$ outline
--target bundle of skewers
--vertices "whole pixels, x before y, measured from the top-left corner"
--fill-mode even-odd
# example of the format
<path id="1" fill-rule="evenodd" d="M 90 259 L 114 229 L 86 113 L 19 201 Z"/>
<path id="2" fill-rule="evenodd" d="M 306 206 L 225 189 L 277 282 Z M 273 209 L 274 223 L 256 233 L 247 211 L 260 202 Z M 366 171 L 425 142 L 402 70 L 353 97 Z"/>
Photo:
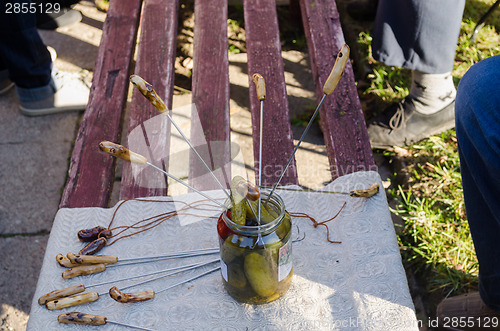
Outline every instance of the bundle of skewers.
<path id="1" fill-rule="evenodd" d="M 107 294 L 117 302 L 126 303 L 144 301 L 154 298 L 155 294 L 163 292 L 169 289 L 183 284 L 219 269 L 219 266 L 197 276 L 191 278 L 157 291 L 149 291 L 130 293 L 123 293 L 122 291 L 128 288 L 137 286 L 164 278 L 182 272 L 217 263 L 219 259 L 213 259 L 206 262 L 201 262 L 189 264 L 157 271 L 89 285 L 80 284 L 66 288 L 53 291 L 42 296 L 38 299 L 38 303 L 45 306 L 51 310 L 55 310 L 74 306 L 98 300 L 100 296 Z M 103 272 L 108 268 L 119 267 L 133 264 L 144 263 L 154 263 L 163 260 L 185 258 L 197 256 L 211 255 L 219 252 L 219 248 L 211 248 L 189 251 L 184 251 L 170 254 L 120 259 L 118 257 L 109 255 L 76 255 L 69 252 L 66 258 L 60 253 L 56 259 L 59 264 L 66 267 L 71 267 L 62 273 L 63 279 L 70 279 L 79 276 L 83 276 Z M 90 292 L 83 294 L 79 294 L 90 288 L 140 278 L 161 274 L 162 275 L 120 288 L 120 291 L 115 285 L 108 292 Z"/>
<path id="2" fill-rule="evenodd" d="M 103 141 L 98 145 L 101 151 L 129 162 L 150 167 L 186 187 L 221 208 L 223 212 L 231 207 L 231 214 L 237 217 L 241 204 L 234 203 L 235 196 L 241 197 L 244 204 L 247 204 L 259 225 L 265 207 L 274 193 L 290 164 L 304 137 L 307 133 L 327 95 L 333 92 L 343 73 L 349 56 L 349 47 L 345 44 L 338 54 L 337 59 L 323 89 L 323 96 L 283 170 L 264 202 L 260 193 L 261 185 L 262 162 L 259 162 L 258 178 L 255 184 L 241 178 L 233 182 L 230 189 L 224 187 L 170 115 L 167 107 L 151 85 L 137 75 L 132 75 L 130 81 L 151 103 L 161 114 L 167 117 L 223 192 L 229 201 L 233 202 L 229 207 L 152 163 L 145 157 L 113 142 Z M 172 288 L 192 281 L 220 269 L 219 265 L 194 276 L 161 289 L 138 292 L 122 292 L 126 289 L 165 278 L 172 275 L 218 263 L 219 258 L 202 262 L 193 263 L 149 273 L 87 285 L 80 284 L 50 292 L 40 297 L 38 303 L 53 311 L 95 301 L 107 294 L 114 300 L 121 303 L 139 302 L 153 299 L 156 295 Z M 69 253 L 65 256 L 61 254 L 57 255 L 56 260 L 62 267 L 69 268 L 62 273 L 62 277 L 66 279 L 103 272 L 108 269 L 138 263 L 153 263 L 168 259 L 178 259 L 219 253 L 219 248 L 212 248 L 180 252 L 155 256 L 124 258 L 108 255 L 96 255 L 113 235 L 109 227 L 96 227 L 79 231 L 78 238 L 83 242 L 89 243 L 77 254 Z M 104 316 L 75 313 L 67 313 L 59 316 L 59 322 L 99 325 L 110 323 L 146 330 L 148 329 L 107 320 Z M 261 131 L 263 126 L 264 101 L 266 97 L 264 77 L 255 73 L 252 78 L 256 86 L 257 95 L 260 102 L 260 125 Z M 84 293 L 87 289 L 150 276 L 156 276 L 124 287 L 112 286 L 108 291 Z M 378 193 L 379 187 L 376 183 L 367 189 L 348 192 L 337 192 L 355 197 L 370 197 Z M 260 133 L 259 155 L 262 156 L 262 131 Z"/>

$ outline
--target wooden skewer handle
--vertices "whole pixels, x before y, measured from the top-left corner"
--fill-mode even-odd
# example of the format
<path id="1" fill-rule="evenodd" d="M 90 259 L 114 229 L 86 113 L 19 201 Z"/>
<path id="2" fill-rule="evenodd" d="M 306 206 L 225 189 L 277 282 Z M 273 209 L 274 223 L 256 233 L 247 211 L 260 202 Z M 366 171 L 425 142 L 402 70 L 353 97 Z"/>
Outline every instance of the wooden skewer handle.
<path id="1" fill-rule="evenodd" d="M 95 226 L 95 227 L 78 231 L 77 235 L 79 240 L 83 242 L 91 242 L 99 238 L 100 237 L 110 238 L 112 234 L 110 230 L 101 226 Z"/>
<path id="2" fill-rule="evenodd" d="M 92 264 L 99 264 L 104 263 L 109 264 L 113 264 L 118 262 L 118 257 L 113 256 L 109 255 L 82 255 L 78 254 L 76 255 L 72 253 L 68 253 L 67 256 L 69 260 L 77 265 Z"/>
<path id="3" fill-rule="evenodd" d="M 100 238 L 96 239 L 89 243 L 77 253 L 80 255 L 93 255 L 98 252 L 105 247 L 107 243 L 107 239 L 104 237 L 98 237 Z"/>
<path id="4" fill-rule="evenodd" d="M 96 264 L 92 265 L 83 265 L 66 270 L 61 274 L 64 279 L 68 279 L 73 278 L 78 276 L 87 275 L 103 272 L 106 268 L 106 264 Z"/>
<path id="5" fill-rule="evenodd" d="M 260 192 L 258 188 L 250 182 L 246 180 L 240 180 L 236 185 L 236 190 L 238 194 L 251 200 L 252 201 L 256 201 L 258 200 L 260 196 Z"/>
<path id="6" fill-rule="evenodd" d="M 345 43 L 341 48 L 337 56 L 335 63 L 331 72 L 325 83 L 323 88 L 323 92 L 327 95 L 332 93 L 336 87 L 345 69 L 345 67 L 349 58 L 350 48 Z"/>
<path id="7" fill-rule="evenodd" d="M 163 113 L 169 110 L 164 102 L 156 92 L 151 84 L 145 81 L 144 79 L 137 75 L 132 75 L 130 78 L 131 83 L 140 91 L 160 113 Z"/>
<path id="8" fill-rule="evenodd" d="M 144 301 L 152 299 L 155 296 L 155 292 L 151 290 L 147 291 L 140 292 L 126 293 L 121 292 L 117 287 L 112 287 L 109 291 L 110 296 L 116 301 L 123 303 L 127 303 Z"/>
<path id="9" fill-rule="evenodd" d="M 56 259 L 57 262 L 62 266 L 68 268 L 79 266 L 79 264 L 73 263 L 72 263 L 70 259 L 65 256 L 61 254 L 57 254 Z"/>
<path id="10" fill-rule="evenodd" d="M 45 304 L 49 301 L 53 301 L 61 298 L 70 296 L 74 294 L 80 293 L 85 291 L 85 287 L 83 284 L 79 284 L 74 286 L 59 290 L 56 290 L 46 294 L 42 296 L 38 299 L 38 304 L 43 305 Z"/>
<path id="11" fill-rule="evenodd" d="M 52 310 L 56 310 L 74 306 L 98 300 L 99 296 L 97 292 L 90 292 L 84 294 L 68 297 L 66 297 L 52 301 L 47 302 L 46 305 L 47 309 Z"/>
<path id="12" fill-rule="evenodd" d="M 256 73 L 252 76 L 252 79 L 256 86 L 256 89 L 258 100 L 262 101 L 266 99 L 266 90 L 264 78 L 260 74 Z"/>
<path id="13" fill-rule="evenodd" d="M 106 324 L 106 317 L 99 315 L 88 314 L 77 312 L 68 312 L 70 313 L 65 313 L 58 316 L 58 323 L 73 323 L 77 324 L 98 325 L 102 325 Z"/>
<path id="14" fill-rule="evenodd" d="M 109 154 L 120 158 L 126 161 L 139 164 L 147 164 L 147 159 L 143 156 L 134 152 L 133 152 L 121 145 L 107 141 L 102 141 L 99 145 L 100 150 Z"/>
<path id="15" fill-rule="evenodd" d="M 353 190 L 350 192 L 350 196 L 353 197 L 361 197 L 368 198 L 373 196 L 379 192 L 379 187 L 381 186 L 377 183 L 373 183 L 368 189 L 363 189 Z"/>

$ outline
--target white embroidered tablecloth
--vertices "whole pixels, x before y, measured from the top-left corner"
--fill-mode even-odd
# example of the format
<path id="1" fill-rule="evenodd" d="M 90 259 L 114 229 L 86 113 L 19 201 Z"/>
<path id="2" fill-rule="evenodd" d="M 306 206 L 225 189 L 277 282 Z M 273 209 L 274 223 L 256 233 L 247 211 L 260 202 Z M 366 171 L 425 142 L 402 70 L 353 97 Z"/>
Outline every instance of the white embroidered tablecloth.
<path id="1" fill-rule="evenodd" d="M 415 330 L 419 330 L 384 191 L 370 198 L 352 198 L 347 195 L 279 190 L 278 194 L 284 199 L 288 211 L 307 213 L 319 221 L 329 219 L 337 213 L 345 201 L 345 206 L 337 218 L 328 223 L 331 239 L 341 241 L 339 245 L 326 242 L 326 229 L 322 226 L 315 228 L 310 220 L 303 218 L 293 218 L 294 236 L 305 234 L 305 240 L 293 243 L 293 280 L 289 291 L 281 298 L 269 304 L 259 305 L 242 304 L 231 298 L 224 290 L 219 271 L 158 294 L 154 299 L 138 303 L 118 303 L 105 294 L 93 303 L 52 311 L 38 304 L 38 298 L 48 292 L 78 284 L 90 285 L 131 275 L 156 271 L 179 265 L 216 259 L 218 255 L 172 260 L 162 262 L 110 268 L 103 273 L 66 280 L 61 277 L 63 269 L 55 260 L 57 253 L 77 252 L 83 247 L 76 235 L 78 230 L 98 225 L 107 226 L 115 209 L 93 208 L 63 209 L 58 211 L 52 229 L 31 309 L 27 330 L 120 330 L 124 328 L 116 325 L 94 326 L 57 323 L 57 315 L 73 311 L 104 315 L 110 320 L 160 330 Z M 118 241 L 98 254 L 115 255 L 121 258 L 156 255 L 201 248 L 218 247 L 215 219 L 183 215 L 169 220 L 149 231 Z M 118 211 L 114 226 L 132 224 L 144 218 L 173 210 L 173 203 L 127 201 Z M 353 189 L 366 188 L 376 181 L 380 183 L 380 178 L 376 172 L 360 172 L 339 178 L 324 188 L 324 191 L 347 192 Z M 203 270 L 192 270 L 179 275 L 164 278 L 123 292 L 134 292 L 148 290 L 158 291 L 181 280 L 197 274 Z M 194 193 L 176 197 L 176 201 L 200 201 L 200 196 Z M 112 285 L 125 286 L 129 282 L 94 287 L 86 290 L 106 293 Z M 224 198 L 222 191 L 208 191 L 212 197 Z M 217 212 L 197 211 L 209 215 Z M 164 196 L 162 200 L 173 200 Z"/>

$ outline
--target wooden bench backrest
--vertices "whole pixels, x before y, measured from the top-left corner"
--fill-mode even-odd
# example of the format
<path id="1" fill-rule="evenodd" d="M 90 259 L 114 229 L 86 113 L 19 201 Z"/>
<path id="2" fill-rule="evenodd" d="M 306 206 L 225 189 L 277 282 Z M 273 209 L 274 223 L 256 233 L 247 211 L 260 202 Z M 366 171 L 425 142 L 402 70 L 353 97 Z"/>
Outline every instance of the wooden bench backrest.
<path id="1" fill-rule="evenodd" d="M 170 110 L 172 106 L 173 90 L 174 83 L 177 29 L 178 5 L 178 0 L 149 0 L 144 2 L 140 23 L 141 30 L 138 46 L 138 53 L 134 73 L 142 77 L 154 86 L 155 90 L 162 98 Z M 150 152 L 143 154 L 151 161 L 151 155 L 159 150 L 168 155 L 169 145 L 169 139 L 159 139 L 152 135 L 152 130 L 145 129 L 145 122 L 150 119 L 159 116 L 158 112 L 140 92 L 134 88 L 131 101 L 128 128 L 130 134 L 135 128 L 141 137 L 134 137 L 135 141 L 142 139 Z M 151 169 L 147 169 L 141 174 L 143 179 L 147 177 L 148 185 L 138 185 L 132 173 L 131 164 L 124 161 L 120 189 L 120 199 L 128 199 L 147 196 L 167 195 L 167 183 L 164 176 L 155 172 Z M 167 171 L 168 167 L 168 157 L 161 166 Z M 164 121 L 167 131 L 171 130 L 168 121 Z M 123 145 L 129 145 L 125 141 Z"/>
<path id="2" fill-rule="evenodd" d="M 364 118 L 355 83 L 354 74 L 350 60 L 342 77 L 333 93 L 325 101 L 320 111 L 322 129 L 330 165 L 330 169 L 333 179 L 346 174 L 361 171 L 376 170 Z M 341 47 L 345 42 L 336 5 L 333 0 L 300 0 L 300 5 L 310 58 L 311 66 L 316 87 L 318 101 L 323 95 L 322 88 L 330 72 L 336 57 Z"/>
<path id="3" fill-rule="evenodd" d="M 103 26 L 103 33 L 98 53 L 89 102 L 84 114 L 75 142 L 66 185 L 62 195 L 60 207 L 107 207 L 109 202 L 116 164 L 116 160 L 99 152 L 98 143 L 103 140 L 118 142 L 120 138 L 123 110 L 126 104 L 126 98 L 129 85 L 129 77 L 131 65 L 131 60 L 135 46 L 142 0 L 127 0 L 125 1 L 112 1 Z"/>
<path id="4" fill-rule="evenodd" d="M 192 116 L 198 116 L 199 120 L 193 118 L 191 126 L 191 139 L 194 146 L 207 144 L 206 153 L 202 156 L 212 170 L 222 168 L 222 172 L 217 172 L 218 178 L 222 185 L 228 187 L 231 177 L 230 163 L 231 159 L 230 145 L 229 88 L 229 72 L 227 27 L 228 7 L 227 0 L 195 1 L 195 19 L 193 53 L 192 90 L 192 102 L 196 107 L 197 113 L 193 112 Z M 191 153 L 189 179 L 191 185 L 199 189 L 218 189 L 219 187 L 212 178 L 208 178 L 206 169 L 193 152 Z"/>
<path id="5" fill-rule="evenodd" d="M 128 85 L 128 76 L 135 40 L 141 0 L 112 1 L 104 27 L 90 100 L 76 140 L 67 184 L 59 207 L 107 207 L 116 164 L 114 158 L 99 153 L 98 142 L 102 140 L 118 141 Z M 255 161 L 259 159 L 258 151 L 260 106 L 251 77 L 254 72 L 265 77 L 267 97 L 264 103 L 263 148 L 263 185 L 273 185 L 293 150 L 293 143 L 275 3 L 271 0 L 243 0 L 250 86 L 250 109 L 252 114 Z M 229 88 L 227 46 L 227 0 L 195 0 L 195 24 L 193 82 L 193 102 L 197 108 L 201 127 L 192 126 L 191 142 L 226 142 L 225 149 L 212 148 L 213 153 L 207 162 L 214 168 L 222 168 L 226 180 L 231 177 L 229 166 Z M 333 179 L 346 173 L 373 168 L 373 160 L 362 112 L 355 86 L 352 68 L 350 63 L 334 94 L 325 100 L 321 113 L 322 123 Z M 141 23 L 141 33 L 135 72 L 151 83 L 170 108 L 172 103 L 178 0 L 149 0 L 144 2 Z M 344 41 L 335 4 L 332 0 L 299 0 L 319 99 L 324 82 L 329 74 L 341 45 Z M 166 178 L 157 176 L 164 184 L 152 189 L 141 187 L 135 182 L 129 165 L 124 165 L 120 199 L 167 194 Z M 130 109 L 129 132 L 159 114 L 142 96 L 134 92 Z M 202 168 L 191 154 L 190 161 L 190 180 L 197 188 L 206 189 L 219 188 L 213 181 L 199 180 Z M 296 165 L 293 160 L 280 185 L 298 183 Z M 168 150 L 168 141 L 151 142 L 144 127 L 144 141 L 153 149 Z M 255 162 L 256 174 L 259 165 Z"/>
<path id="6" fill-rule="evenodd" d="M 275 2 L 266 0 L 243 0 L 246 38 L 246 45 L 248 57 L 248 73 L 250 81 L 250 107 L 252 115 L 253 143 L 255 160 L 259 160 L 260 112 L 260 102 L 257 98 L 255 86 L 251 79 L 254 72 L 262 75 L 266 84 L 266 98 L 264 105 L 262 167 L 263 171 L 262 186 L 272 186 L 277 180 L 282 170 L 294 149 L 292 132 L 290 122 L 288 101 L 284 76 L 284 66 L 281 54 L 281 47 L 277 15 Z M 296 165 L 293 160 L 280 184 L 298 184 Z M 255 166 L 257 177 L 258 175 L 258 162 Z"/>

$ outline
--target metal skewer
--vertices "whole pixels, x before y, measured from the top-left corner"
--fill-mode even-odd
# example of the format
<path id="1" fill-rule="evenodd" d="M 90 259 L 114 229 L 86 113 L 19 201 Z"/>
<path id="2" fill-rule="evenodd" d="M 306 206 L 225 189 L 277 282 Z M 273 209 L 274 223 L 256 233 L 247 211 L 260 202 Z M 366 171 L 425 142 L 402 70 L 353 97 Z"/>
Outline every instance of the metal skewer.
<path id="1" fill-rule="evenodd" d="M 174 271 L 180 272 L 190 270 L 194 268 L 202 266 L 213 263 L 220 260 L 214 260 L 207 262 L 190 264 L 161 270 L 154 272 L 133 276 L 131 276 L 115 280 L 107 281 L 95 284 L 85 286 L 86 289 L 90 288 L 104 285 L 112 283 L 116 283 L 128 280 L 150 276 L 156 275 L 162 273 Z M 126 290 L 126 288 L 142 284 L 143 283 L 138 283 L 140 284 L 136 284 L 129 286 L 121 288 Z M 171 274 L 165 275 L 166 276 L 172 275 L 176 273 L 169 273 Z M 157 279 L 151 279 L 150 282 Z"/>
<path id="2" fill-rule="evenodd" d="M 116 256 L 108 255 L 76 255 L 72 253 L 68 253 L 66 258 L 61 254 L 56 255 L 56 259 L 58 263 L 65 267 L 71 268 L 61 273 L 63 278 L 68 279 L 84 275 L 88 275 L 102 272 L 111 267 L 116 267 L 129 265 L 133 264 L 148 263 L 169 259 L 189 257 L 199 256 L 212 254 L 220 252 L 218 248 L 210 248 L 208 249 L 203 249 L 156 256 L 140 257 L 129 258 L 120 260 Z"/>
<path id="3" fill-rule="evenodd" d="M 177 286 L 184 284 L 201 277 L 221 268 L 219 266 L 215 268 L 190 278 L 174 284 L 166 288 L 160 290 L 156 292 L 152 291 L 147 291 L 132 293 L 124 293 L 115 287 L 111 288 L 109 292 L 110 296 L 116 301 L 124 303 L 142 301 L 151 299 L 158 293 L 160 293 Z"/>
<path id="4" fill-rule="evenodd" d="M 104 142 L 99 143 L 99 147 L 102 151 L 114 156 L 118 157 L 126 161 L 139 164 L 144 164 L 149 166 L 160 172 L 181 184 L 206 198 L 211 201 L 215 203 L 225 209 L 226 209 L 226 206 L 202 192 L 160 168 L 149 162 L 147 160 L 144 156 L 131 151 L 124 147 L 124 146 L 107 141 L 102 141 Z M 224 191 L 226 194 L 228 192 Z"/>
<path id="5" fill-rule="evenodd" d="M 297 189 L 285 187 L 278 187 L 275 189 L 279 190 L 299 192 L 317 193 L 324 194 L 331 194 L 348 195 L 355 198 L 368 198 L 373 196 L 379 192 L 380 185 L 376 182 L 366 189 L 354 189 L 348 192 L 342 191 L 329 191 L 309 189 L 306 191 L 302 189 Z M 263 188 L 272 188 L 264 186 Z"/>
<path id="6" fill-rule="evenodd" d="M 126 265 L 131 263 L 119 263 L 121 262 L 140 261 L 138 263 L 143 261 L 147 262 L 156 261 L 167 259 L 198 256 L 211 254 L 219 252 L 219 248 L 207 248 L 203 249 L 192 250 L 160 255 L 152 256 L 135 257 L 120 259 L 116 256 L 108 255 L 84 255 L 80 254 L 76 255 L 72 253 L 67 253 L 67 259 L 72 265 L 68 266 L 66 262 L 63 262 L 64 257 L 61 253 L 57 255 L 56 260 L 64 267 L 72 267 L 82 265 L 105 263 L 115 265 Z"/>
<path id="7" fill-rule="evenodd" d="M 215 259 L 210 261 L 201 263 L 194 264 L 187 266 L 172 268 L 172 270 L 174 269 L 178 269 L 171 272 L 167 274 L 163 275 L 153 278 L 134 284 L 126 286 L 121 288 L 122 290 L 125 289 L 141 285 L 150 282 L 170 276 L 178 273 L 194 269 L 214 263 L 218 262 L 221 260 L 219 259 Z M 141 275 L 141 277 L 146 276 L 157 274 L 161 272 L 165 272 L 165 269 L 164 271 L 156 272 L 151 273 L 147 275 Z M 187 281 L 183 281 L 185 282 L 189 281 L 188 279 Z M 158 291 L 155 293 L 159 293 Z"/>
<path id="8" fill-rule="evenodd" d="M 120 262 L 124 262 L 142 260 L 154 260 L 152 261 L 158 260 L 174 258 L 185 257 L 189 257 L 205 255 L 217 253 L 219 252 L 219 248 L 208 248 L 204 249 L 200 249 L 180 252 L 170 254 L 154 256 L 138 257 L 121 259 L 117 260 Z"/>
<path id="9" fill-rule="evenodd" d="M 258 183 L 258 187 L 261 187 L 262 181 L 262 156 L 263 134 L 263 104 L 266 97 L 265 83 L 264 79 L 260 74 L 256 73 L 251 77 L 256 86 L 257 97 L 260 102 L 260 118 L 259 153 L 259 166 Z M 258 203 L 258 217 L 257 219 L 259 226 L 261 222 L 261 196 L 259 196 Z"/>
<path id="10" fill-rule="evenodd" d="M 349 57 L 350 51 L 349 47 L 345 43 L 341 48 L 337 56 L 335 63 L 331 72 L 324 85 L 323 90 L 323 96 L 312 116 L 307 126 L 295 148 L 287 162 L 278 179 L 276 183 L 274 184 L 272 189 L 265 202 L 265 205 L 267 205 L 270 199 L 276 188 L 279 184 L 291 162 L 294 156 L 305 136 L 312 124 L 317 114 L 327 95 L 331 94 L 334 90 L 338 83 L 343 73 Z"/>
<path id="11" fill-rule="evenodd" d="M 107 319 L 107 317 L 100 315 L 89 314 L 77 312 L 68 312 L 70 313 L 65 313 L 58 316 L 58 322 L 67 324 L 68 323 L 78 324 L 93 325 L 104 325 L 108 323 L 135 329 L 150 331 L 154 331 L 153 329 L 132 325 L 114 321 Z"/>
<path id="12" fill-rule="evenodd" d="M 135 293 L 121 295 L 122 298 L 117 298 L 112 294 L 121 293 L 115 286 L 108 292 L 91 292 L 80 294 L 79 293 L 84 292 L 86 288 L 94 287 L 111 283 L 142 277 L 151 276 L 160 273 L 169 272 L 166 274 L 148 279 L 138 283 L 128 285 L 122 288 L 122 290 L 144 284 L 176 274 L 186 271 L 201 267 L 214 263 L 219 262 L 219 258 L 211 261 L 188 265 L 130 277 L 117 280 L 104 282 L 98 284 L 90 285 L 86 287 L 82 284 L 77 285 L 60 290 L 53 291 L 39 298 L 39 304 L 45 304 L 49 310 L 56 310 L 96 301 L 102 296 L 109 293 L 112 298 L 120 302 L 135 302 L 148 300 L 154 298 L 155 294 L 154 291 L 146 291 Z M 133 299 L 127 299 L 128 296 L 133 296 Z M 72 296 L 72 295 L 77 294 L 79 295 Z"/>
<path id="13" fill-rule="evenodd" d="M 138 88 L 138 89 L 153 105 L 159 112 L 167 117 L 198 158 L 202 163 L 206 169 L 211 175 L 214 180 L 226 195 L 229 200 L 230 196 L 229 194 L 200 155 L 196 150 L 189 140 L 184 134 L 180 128 L 172 118 L 169 113 L 166 105 L 159 95 L 157 94 L 152 85 L 144 80 L 144 79 L 137 75 L 132 75 L 130 78 L 131 83 Z"/>
<path id="14" fill-rule="evenodd" d="M 156 293 L 160 293 L 172 288 L 189 282 L 193 280 L 197 279 L 213 272 L 220 269 L 221 267 L 219 266 L 217 267 L 212 269 L 195 276 L 188 279 L 175 284 L 171 285 L 168 287 L 158 291 L 156 291 Z"/>

